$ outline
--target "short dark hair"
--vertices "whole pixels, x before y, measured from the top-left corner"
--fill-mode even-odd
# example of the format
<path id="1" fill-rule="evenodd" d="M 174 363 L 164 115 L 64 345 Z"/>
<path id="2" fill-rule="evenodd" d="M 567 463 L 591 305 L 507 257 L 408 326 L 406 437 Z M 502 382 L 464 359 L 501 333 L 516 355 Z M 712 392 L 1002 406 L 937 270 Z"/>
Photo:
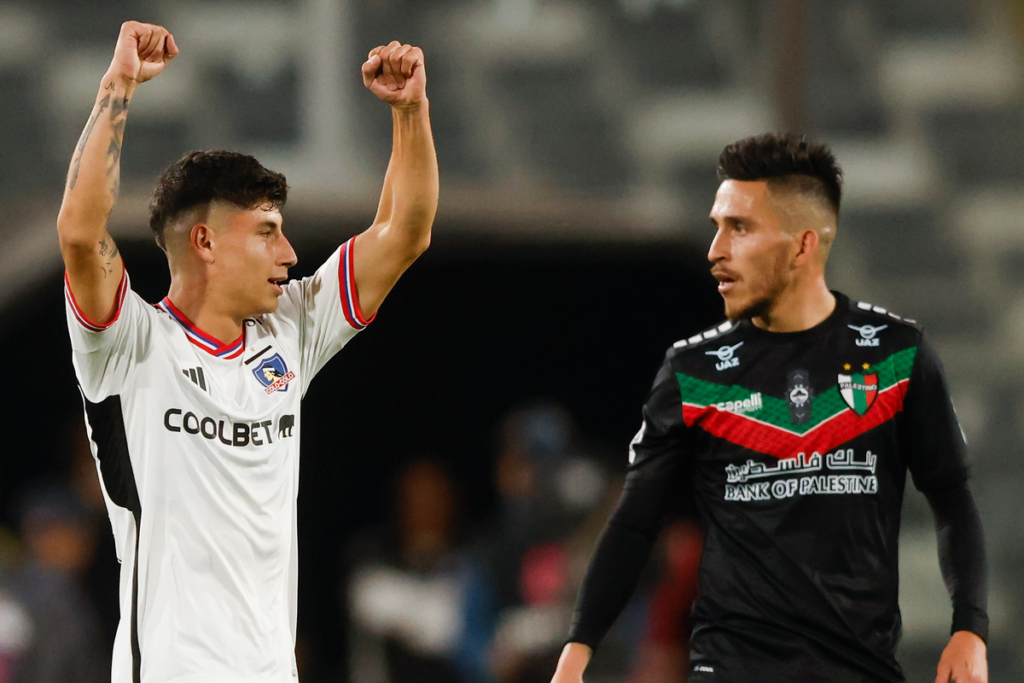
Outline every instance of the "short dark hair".
<path id="1" fill-rule="evenodd" d="M 150 226 L 159 245 L 165 249 L 164 228 L 172 221 L 186 211 L 215 200 L 225 201 L 244 209 L 266 206 L 279 209 L 286 203 L 288 186 L 284 175 L 265 169 L 254 157 L 224 150 L 191 152 L 175 162 L 161 175 L 150 203 Z"/>
<path id="2" fill-rule="evenodd" d="M 744 181 L 765 180 L 799 192 L 817 197 L 827 202 L 838 216 L 842 190 L 842 171 L 829 147 L 822 143 L 807 140 L 805 136 L 778 132 L 762 134 L 740 140 L 725 147 L 719 158 L 718 175 L 721 181 L 729 179 Z"/>

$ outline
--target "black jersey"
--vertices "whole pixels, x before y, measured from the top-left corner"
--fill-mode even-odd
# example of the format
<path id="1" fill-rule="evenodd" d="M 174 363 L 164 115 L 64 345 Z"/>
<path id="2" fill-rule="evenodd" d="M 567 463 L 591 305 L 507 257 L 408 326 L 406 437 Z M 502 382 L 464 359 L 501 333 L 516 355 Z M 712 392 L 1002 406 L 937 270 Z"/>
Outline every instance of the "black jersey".
<path id="1" fill-rule="evenodd" d="M 692 495 L 706 530 L 691 641 L 691 681 L 903 681 L 894 655 L 901 633 L 898 593 L 898 538 L 906 471 L 910 471 L 916 486 L 925 491 L 959 484 L 968 477 L 965 443 L 951 405 L 941 365 L 918 327 L 876 306 L 855 302 L 836 292 L 837 306 L 829 318 L 808 331 L 771 334 L 746 322 L 729 322 L 674 345 L 668 352 L 643 410 L 643 426 L 632 443 L 624 495 L 662 510 L 672 497 Z M 977 620 L 984 618 L 984 605 L 961 614 L 962 629 L 980 631 Z M 586 642 L 587 623 L 577 623 L 570 639 Z"/>

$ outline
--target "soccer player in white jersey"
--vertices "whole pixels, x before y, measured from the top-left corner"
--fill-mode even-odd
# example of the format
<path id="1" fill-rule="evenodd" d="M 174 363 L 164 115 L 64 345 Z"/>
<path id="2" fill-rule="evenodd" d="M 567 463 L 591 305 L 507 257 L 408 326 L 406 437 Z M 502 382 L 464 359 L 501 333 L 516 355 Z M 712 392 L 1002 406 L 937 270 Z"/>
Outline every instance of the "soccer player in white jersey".
<path id="1" fill-rule="evenodd" d="M 58 224 L 74 363 L 84 399 L 89 430 L 121 562 L 121 621 L 114 646 L 113 683 L 181 681 L 192 683 L 290 682 L 296 680 L 294 645 L 296 614 L 296 512 L 301 398 L 319 368 L 370 321 L 396 280 L 428 246 L 438 196 L 438 172 L 429 121 L 422 50 L 395 42 L 373 49 L 361 69 L 365 86 L 392 108 L 394 147 L 375 220 L 369 229 L 344 243 L 309 279 L 284 282 L 297 257 L 282 231 L 281 209 L 288 190 L 283 176 L 264 169 L 254 158 L 226 152 L 195 152 L 178 161 L 162 176 L 151 207 L 151 226 L 168 259 L 172 283 L 167 297 L 154 307 L 133 293 L 121 258 L 105 224 L 118 195 L 120 154 L 128 108 L 138 85 L 158 75 L 179 52 L 172 36 L 162 27 L 129 21 L 122 26 L 110 67 L 101 80 L 96 103 L 72 159 Z"/>

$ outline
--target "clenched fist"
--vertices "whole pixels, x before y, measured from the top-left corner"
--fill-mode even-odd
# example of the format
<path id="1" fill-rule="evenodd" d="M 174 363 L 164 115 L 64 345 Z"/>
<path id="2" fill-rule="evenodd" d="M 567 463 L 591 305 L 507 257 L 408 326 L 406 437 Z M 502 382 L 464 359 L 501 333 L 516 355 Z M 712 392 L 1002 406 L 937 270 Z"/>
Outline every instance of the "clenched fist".
<path id="1" fill-rule="evenodd" d="M 368 58 L 361 68 L 364 85 L 372 91 L 376 96 L 394 107 L 403 108 L 416 108 L 426 101 L 426 79 L 423 54 L 422 49 L 394 41 L 387 45 L 377 47 L 370 51 Z"/>
<path id="2" fill-rule="evenodd" d="M 179 52 L 172 35 L 163 27 L 129 20 L 122 25 L 108 72 L 110 76 L 118 77 L 138 85 L 157 76 Z"/>

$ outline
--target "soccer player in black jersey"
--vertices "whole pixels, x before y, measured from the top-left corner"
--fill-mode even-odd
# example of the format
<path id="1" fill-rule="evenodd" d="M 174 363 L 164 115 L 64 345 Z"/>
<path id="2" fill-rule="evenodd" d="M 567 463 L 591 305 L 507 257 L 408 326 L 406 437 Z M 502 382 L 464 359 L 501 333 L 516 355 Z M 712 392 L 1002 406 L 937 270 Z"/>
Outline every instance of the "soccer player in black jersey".
<path id="1" fill-rule="evenodd" d="M 622 496 L 599 541 L 580 592 L 569 638 L 552 683 L 579 683 L 593 651 L 631 595 L 653 544 L 666 506 L 674 497 L 692 496 L 706 532 L 694 612 L 688 680 L 694 683 L 855 683 L 904 681 L 895 653 L 901 632 L 898 592 L 898 543 L 901 507 L 907 470 L 930 504 L 938 524 L 940 566 L 953 603 L 952 636 L 940 659 L 935 683 L 987 683 L 986 565 L 980 516 L 968 484 L 967 450 L 951 405 L 941 363 L 919 327 L 877 306 L 852 300 L 826 287 L 824 267 L 835 235 L 841 192 L 841 172 L 828 147 L 790 135 L 766 134 L 727 146 L 719 159 L 720 186 L 710 215 L 716 231 L 708 256 L 729 320 L 670 347 L 643 409 L 643 423 L 630 448 L 628 474 Z"/>

